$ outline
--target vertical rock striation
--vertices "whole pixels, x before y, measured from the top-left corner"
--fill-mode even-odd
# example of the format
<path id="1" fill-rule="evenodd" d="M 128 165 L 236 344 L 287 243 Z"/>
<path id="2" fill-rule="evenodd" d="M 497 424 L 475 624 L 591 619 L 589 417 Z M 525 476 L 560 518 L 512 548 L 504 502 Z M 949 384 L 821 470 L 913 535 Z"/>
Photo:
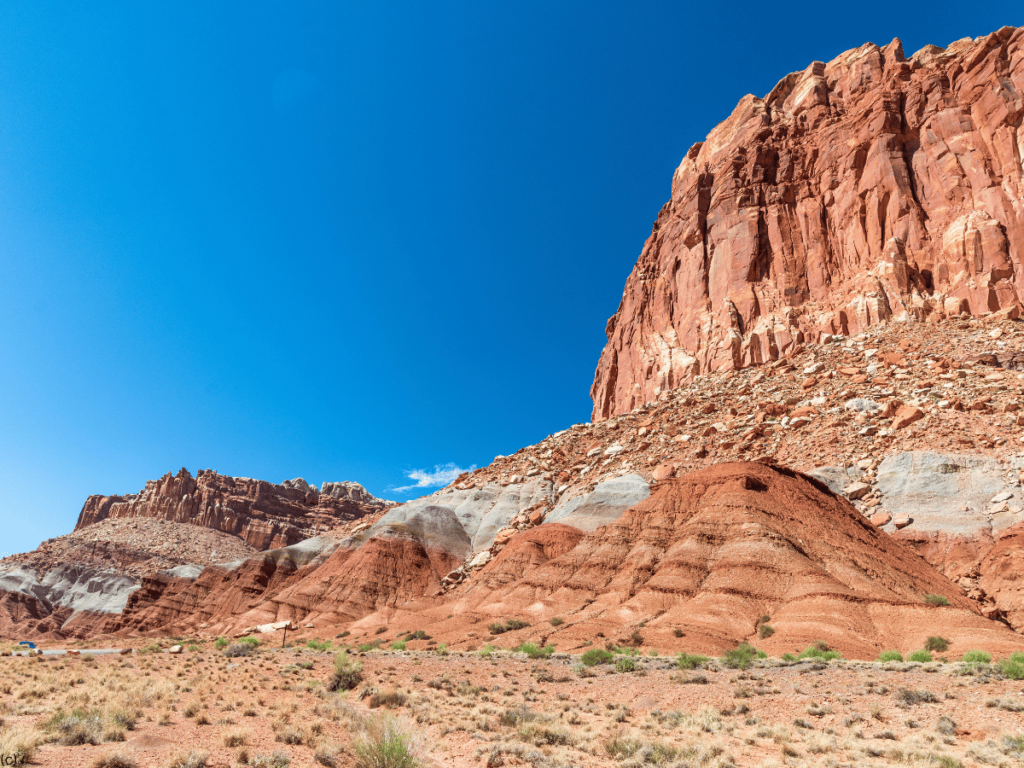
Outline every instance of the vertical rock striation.
<path id="1" fill-rule="evenodd" d="M 965 313 L 977 316 L 1000 310 L 1015 313 L 1024 294 L 1024 128 L 1024 29 L 1006 27 L 983 38 L 958 40 L 945 50 L 929 45 L 907 59 L 898 39 L 884 47 L 868 44 L 784 77 L 764 99 L 747 95 L 728 118 L 688 151 L 673 178 L 671 200 L 662 208 L 606 330 L 608 341 L 598 364 L 592 389 L 595 421 L 627 412 L 702 372 L 739 368 L 775 359 L 824 334 L 855 334 L 869 326 L 893 320 L 932 321 Z"/>

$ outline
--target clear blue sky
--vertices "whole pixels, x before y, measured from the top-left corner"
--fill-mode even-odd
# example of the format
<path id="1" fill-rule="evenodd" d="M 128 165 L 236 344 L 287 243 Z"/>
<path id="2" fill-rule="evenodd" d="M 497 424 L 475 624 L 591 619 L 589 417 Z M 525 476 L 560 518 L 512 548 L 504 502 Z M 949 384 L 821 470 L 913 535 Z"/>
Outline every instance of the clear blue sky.
<path id="1" fill-rule="evenodd" d="M 603 330 L 683 155 L 748 93 L 763 95 L 785 74 L 864 43 L 903 39 L 906 51 L 1024 23 L 1022 3 L 798 3 L 562 2 L 360 3 L 158 2 L 50 3 L 39 0 L 0 8 L 0 552 L 23 551 L 71 529 L 86 495 L 136 492 L 147 480 L 184 467 L 267 479 L 356 480 L 381 497 L 411 498 L 409 473 L 483 464 L 590 416 L 589 386 L 604 339 Z"/>

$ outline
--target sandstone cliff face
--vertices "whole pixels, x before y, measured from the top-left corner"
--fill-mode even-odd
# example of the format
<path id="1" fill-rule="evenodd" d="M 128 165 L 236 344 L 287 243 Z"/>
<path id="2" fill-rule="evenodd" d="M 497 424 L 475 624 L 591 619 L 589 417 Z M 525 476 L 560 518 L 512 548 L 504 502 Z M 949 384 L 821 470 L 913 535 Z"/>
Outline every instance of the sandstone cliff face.
<path id="1" fill-rule="evenodd" d="M 897 39 L 882 49 L 871 43 L 787 76 L 763 99 L 746 95 L 729 118 L 689 150 L 673 177 L 671 200 L 662 209 L 625 288 L 621 304 L 606 328 L 608 341 L 598 365 L 592 390 L 594 421 L 630 411 L 703 372 L 739 368 L 775 359 L 827 334 L 855 334 L 872 325 L 900 319 L 931 321 L 964 313 L 977 316 L 1018 306 L 1024 293 L 1024 128 L 1024 29 L 1004 28 L 979 40 L 962 39 L 945 50 L 929 45 L 907 60 Z"/>
<path id="2" fill-rule="evenodd" d="M 322 533 L 343 522 L 356 519 L 389 506 L 391 502 L 375 498 L 356 483 L 325 483 L 323 494 L 300 478 L 277 485 L 264 481 L 220 475 L 211 470 L 200 470 L 195 478 L 184 468 L 176 475 L 167 474 L 157 481 L 148 481 L 141 493 L 124 496 L 90 496 L 82 509 L 75 531 L 109 518 L 152 518 L 203 526 L 238 536 L 255 549 L 262 550 L 287 546 Z"/>

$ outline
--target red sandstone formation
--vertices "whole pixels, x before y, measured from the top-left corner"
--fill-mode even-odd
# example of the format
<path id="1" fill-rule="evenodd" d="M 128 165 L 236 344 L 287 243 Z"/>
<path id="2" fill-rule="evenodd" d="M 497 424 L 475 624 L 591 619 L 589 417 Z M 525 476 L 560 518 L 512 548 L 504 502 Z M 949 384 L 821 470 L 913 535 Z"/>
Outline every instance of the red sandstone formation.
<path id="1" fill-rule="evenodd" d="M 388 623 L 397 628 L 428 629 L 435 639 L 460 647 L 487 634 L 486 627 L 498 618 L 520 618 L 532 626 L 502 638 L 503 645 L 529 639 L 554 642 L 562 651 L 581 647 L 595 637 L 620 638 L 638 630 L 646 646 L 716 652 L 756 636 L 760 616 L 768 615 L 776 634 L 758 644 L 776 655 L 822 639 L 849 657 L 874 658 L 882 648 L 917 648 L 928 635 L 941 634 L 965 647 L 978 645 L 999 652 L 1024 648 L 1024 641 L 1005 625 L 982 617 L 978 605 L 905 545 L 870 525 L 848 502 L 807 477 L 767 464 L 755 462 L 717 465 L 658 485 L 653 495 L 592 535 L 558 523 L 544 524 L 516 535 L 493 561 L 446 596 L 439 588 L 439 575 L 453 564 L 445 553 L 427 552 L 414 536 L 377 535 L 361 545 L 349 538 L 328 557 L 301 564 L 271 553 L 252 558 L 233 571 L 209 566 L 195 582 L 160 575 L 145 580 L 114 628 L 124 633 L 187 631 L 230 632 L 259 623 L 287 619 L 322 627 L 351 627 L 355 632 Z M 925 604 L 925 594 L 945 595 L 952 606 L 943 608 Z M 547 621 L 556 615 L 566 622 L 555 629 Z"/>
<path id="2" fill-rule="evenodd" d="M 804 476 L 762 463 L 722 464 L 659 484 L 651 496 L 565 553 L 526 570 L 519 564 L 524 552 L 536 548 L 536 535 L 521 544 L 517 539 L 459 594 L 456 610 L 489 616 L 521 616 L 540 622 L 557 615 L 566 623 L 546 636 L 560 648 L 592 638 L 600 631 L 612 639 L 638 628 L 646 645 L 661 648 L 685 647 L 719 651 L 742 641 L 754 641 L 776 655 L 822 639 L 849 657 L 874 658 L 883 648 L 910 647 L 932 634 L 1006 648 L 1023 646 L 1024 642 L 1004 625 L 984 619 L 973 602 L 910 549 L 873 527 L 846 501 Z M 776 633 L 768 640 L 757 639 L 758 620 L 766 614 Z M 925 594 L 945 595 L 953 607 L 941 609 L 925 604 Z M 676 639 L 676 630 L 683 630 L 685 641 Z"/>
<path id="3" fill-rule="evenodd" d="M 1024 177 L 1021 164 L 1024 142 L 1024 29 L 1004 28 L 984 38 L 959 40 L 944 50 L 928 45 L 907 60 L 898 39 L 881 49 L 872 43 L 786 76 L 765 98 L 743 97 L 730 117 L 689 150 L 673 177 L 671 200 L 663 207 L 626 286 L 620 306 L 607 325 L 608 342 L 598 365 L 592 390 L 594 421 L 625 413 L 702 372 L 737 368 L 775 359 L 824 334 L 854 334 L 893 317 L 929 321 L 965 313 L 977 316 L 1003 309 L 1015 313 L 1024 293 Z"/>
<path id="4" fill-rule="evenodd" d="M 388 506 L 390 502 L 375 498 L 356 484 L 326 483 L 323 494 L 300 479 L 280 485 L 254 479 L 223 476 L 211 470 L 200 470 L 195 479 L 184 467 L 175 477 L 168 473 L 158 481 L 148 481 L 141 493 L 124 496 L 90 496 L 82 509 L 75 531 L 108 518 L 146 517 L 208 527 L 238 536 L 255 549 L 262 550 L 286 546 L 322 533 L 343 522 L 359 518 Z"/>

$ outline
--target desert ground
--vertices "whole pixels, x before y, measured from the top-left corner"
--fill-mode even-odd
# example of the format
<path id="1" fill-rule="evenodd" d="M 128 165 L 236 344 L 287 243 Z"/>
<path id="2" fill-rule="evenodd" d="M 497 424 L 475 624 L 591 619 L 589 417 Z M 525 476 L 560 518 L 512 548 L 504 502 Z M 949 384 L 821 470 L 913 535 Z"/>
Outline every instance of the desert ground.
<path id="1" fill-rule="evenodd" d="M 912 764 L 946 766 L 1017 766 L 1024 761 L 1024 663 L 1012 660 L 961 662 L 965 649 L 933 654 L 934 662 L 869 662 L 834 659 L 812 647 L 804 658 L 659 656 L 622 649 L 583 657 L 527 646 L 515 652 L 488 645 L 474 652 L 403 650 L 403 639 L 387 637 L 379 648 L 347 647 L 343 639 L 295 641 L 282 648 L 270 642 L 169 638 L 136 647 L 131 654 L 36 655 L 0 657 L 0 752 L 26 764 L 70 768 L 149 768 L 357 766 L 368 768 L 428 766 L 875 766 Z M 180 655 L 166 652 L 176 642 L 184 647 Z"/>

